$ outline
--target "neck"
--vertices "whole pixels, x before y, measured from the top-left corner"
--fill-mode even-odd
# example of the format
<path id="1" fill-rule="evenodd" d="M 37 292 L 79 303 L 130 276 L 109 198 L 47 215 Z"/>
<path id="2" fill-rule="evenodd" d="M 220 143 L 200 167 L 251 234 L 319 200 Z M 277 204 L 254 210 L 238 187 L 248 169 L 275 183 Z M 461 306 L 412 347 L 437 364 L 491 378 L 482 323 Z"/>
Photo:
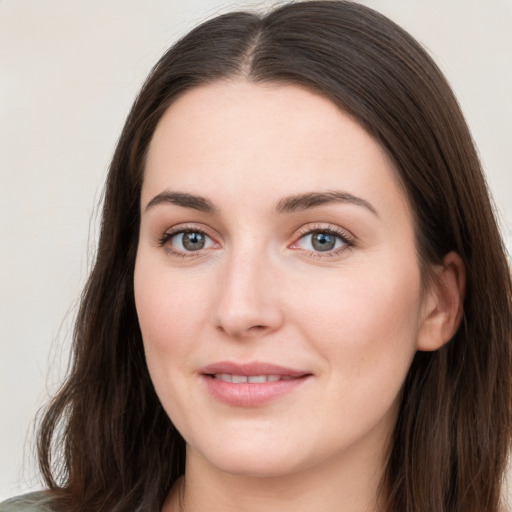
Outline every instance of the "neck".
<path id="1" fill-rule="evenodd" d="M 186 473 L 173 488 L 161 512 L 231 512 L 243 510 L 249 512 L 309 512 L 314 509 L 324 512 L 377 512 L 381 510 L 379 506 L 379 489 L 384 466 L 382 450 L 377 450 L 366 457 L 361 457 L 360 451 L 352 457 L 346 455 L 341 459 L 334 456 L 331 460 L 314 467 L 280 476 L 248 476 L 223 472 L 212 466 L 194 451 L 189 449 L 187 453 Z"/>

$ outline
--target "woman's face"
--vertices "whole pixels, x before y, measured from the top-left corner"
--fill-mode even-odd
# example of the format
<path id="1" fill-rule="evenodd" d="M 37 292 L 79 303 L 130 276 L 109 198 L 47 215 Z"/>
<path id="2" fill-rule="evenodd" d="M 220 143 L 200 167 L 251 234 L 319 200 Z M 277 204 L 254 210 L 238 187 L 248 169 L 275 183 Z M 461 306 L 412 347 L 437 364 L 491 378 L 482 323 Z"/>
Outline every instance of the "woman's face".
<path id="1" fill-rule="evenodd" d="M 241 80 L 198 87 L 179 98 L 166 112 L 156 130 L 150 146 L 142 189 L 140 238 L 135 269 L 135 298 L 148 366 L 157 393 L 168 414 L 188 444 L 187 456 L 209 467 L 243 475 L 279 475 L 329 464 L 348 464 L 350 460 L 379 461 L 395 422 L 401 388 L 420 338 L 425 311 L 421 298 L 420 274 L 415 246 L 412 216 L 390 160 L 378 144 L 360 126 L 327 99 L 295 86 L 251 84 Z"/>

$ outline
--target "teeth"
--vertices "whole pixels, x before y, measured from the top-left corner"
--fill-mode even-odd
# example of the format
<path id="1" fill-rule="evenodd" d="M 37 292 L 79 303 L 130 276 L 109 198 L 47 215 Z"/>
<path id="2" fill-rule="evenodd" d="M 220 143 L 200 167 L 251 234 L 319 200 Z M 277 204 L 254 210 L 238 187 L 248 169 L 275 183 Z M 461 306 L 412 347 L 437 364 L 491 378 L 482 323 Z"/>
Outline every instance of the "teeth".
<path id="1" fill-rule="evenodd" d="M 281 380 L 290 380 L 294 378 L 290 376 L 269 375 L 265 375 L 245 376 L 241 375 L 221 374 L 215 374 L 214 377 L 219 380 L 238 384 L 239 383 L 254 383 L 275 382 Z"/>
<path id="2" fill-rule="evenodd" d="M 264 375 L 260 375 L 258 376 L 249 376 L 247 380 L 250 383 L 260 383 L 265 382 L 267 381 L 267 377 Z"/>

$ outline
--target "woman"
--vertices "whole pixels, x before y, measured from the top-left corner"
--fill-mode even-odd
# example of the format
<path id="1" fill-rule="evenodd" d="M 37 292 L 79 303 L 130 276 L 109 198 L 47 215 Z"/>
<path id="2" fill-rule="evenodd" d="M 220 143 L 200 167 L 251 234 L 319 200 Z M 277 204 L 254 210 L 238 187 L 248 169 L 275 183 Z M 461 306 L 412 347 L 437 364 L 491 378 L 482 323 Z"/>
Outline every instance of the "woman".
<path id="1" fill-rule="evenodd" d="M 237 12 L 204 23 L 170 49 L 151 73 L 129 115 L 109 170 L 97 260 L 85 291 L 75 329 L 74 361 L 70 376 L 42 418 L 39 441 L 40 463 L 50 491 L 3 505 L 4 509 L 32 510 L 98 511 L 273 510 L 416 511 L 499 511 L 501 484 L 511 439 L 511 286 L 509 270 L 475 149 L 455 98 L 435 64 L 409 35 L 375 11 L 346 1 L 291 3 L 263 16 Z"/>

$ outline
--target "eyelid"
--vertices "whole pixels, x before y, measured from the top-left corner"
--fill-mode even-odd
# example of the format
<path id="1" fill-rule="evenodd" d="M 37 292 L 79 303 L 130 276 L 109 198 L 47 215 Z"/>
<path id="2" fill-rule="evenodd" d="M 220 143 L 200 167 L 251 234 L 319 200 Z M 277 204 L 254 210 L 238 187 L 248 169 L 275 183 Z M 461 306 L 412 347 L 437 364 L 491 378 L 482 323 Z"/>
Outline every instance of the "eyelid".
<path id="1" fill-rule="evenodd" d="M 169 254 L 182 257 L 191 257 L 198 256 L 209 250 L 213 249 L 213 247 L 202 249 L 195 251 L 181 251 L 166 245 L 173 237 L 182 233 L 193 232 L 197 232 L 202 233 L 212 240 L 217 246 L 220 245 L 218 241 L 219 236 L 211 229 L 205 225 L 193 223 L 181 223 L 183 224 L 178 224 L 166 229 L 162 234 L 158 236 L 156 241 L 157 245 L 164 247 Z"/>
<path id="2" fill-rule="evenodd" d="M 356 237 L 352 233 L 346 229 L 331 223 L 322 223 L 314 222 L 316 223 L 306 224 L 300 227 L 297 231 L 295 238 L 300 238 L 300 237 L 313 232 L 331 232 L 339 236 L 344 239 L 348 242 L 354 242 Z"/>
<path id="3" fill-rule="evenodd" d="M 317 223 L 313 224 L 307 224 L 303 226 L 293 236 L 294 242 L 288 246 L 295 250 L 301 250 L 315 257 L 331 257 L 353 248 L 356 242 L 356 237 L 347 230 L 338 226 L 328 223 Z M 329 233 L 340 238 L 344 245 L 343 247 L 323 252 L 321 251 L 311 251 L 295 246 L 305 236 L 320 232 Z"/>
<path id="4" fill-rule="evenodd" d="M 298 229 L 293 236 L 293 242 L 287 246 L 295 250 L 301 250 L 302 252 L 317 258 L 336 256 L 341 253 L 351 249 L 356 244 L 356 237 L 349 231 L 336 225 L 329 223 L 316 223 L 312 224 L 305 224 Z M 207 226 L 199 223 L 181 223 L 166 229 L 162 234 L 157 237 L 156 243 L 172 255 L 184 257 L 197 257 L 208 251 L 220 246 L 218 233 Z M 188 232 L 199 232 L 204 234 L 214 242 L 217 247 L 211 247 L 194 251 L 182 251 L 169 247 L 167 243 L 173 236 Z M 297 246 L 298 241 L 304 237 L 319 232 L 329 233 L 339 238 L 343 243 L 343 247 L 326 251 L 312 251 Z"/>

